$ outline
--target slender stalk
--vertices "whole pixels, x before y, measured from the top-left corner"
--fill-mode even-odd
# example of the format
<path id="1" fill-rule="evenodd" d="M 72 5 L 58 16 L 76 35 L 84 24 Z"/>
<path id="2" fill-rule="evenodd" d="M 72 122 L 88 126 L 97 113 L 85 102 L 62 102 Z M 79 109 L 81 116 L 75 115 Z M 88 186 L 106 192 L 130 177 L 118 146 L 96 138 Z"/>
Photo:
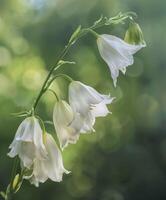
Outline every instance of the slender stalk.
<path id="1" fill-rule="evenodd" d="M 11 180 L 10 183 L 12 184 L 14 180 L 17 170 L 18 165 L 19 161 L 17 156 L 14 161 L 12 172 L 11 176 Z"/>
<path id="2" fill-rule="evenodd" d="M 55 96 L 55 97 L 58 102 L 59 100 L 59 98 L 55 91 L 51 89 L 46 90 L 50 92 Z"/>
<path id="3" fill-rule="evenodd" d="M 13 188 L 13 182 L 17 171 L 18 165 L 19 162 L 17 161 L 19 161 L 17 157 L 16 157 L 14 161 L 14 162 L 11 175 L 11 180 L 9 186 L 8 186 L 6 191 L 5 200 L 12 200 L 13 192 L 14 192 L 12 186 Z"/>
<path id="4" fill-rule="evenodd" d="M 64 55 L 65 56 L 69 49 L 72 45 L 72 43 L 69 43 L 62 51 L 58 57 L 56 63 L 55 62 L 55 66 L 52 67 L 45 80 L 39 93 L 34 103 L 32 108 L 34 109 L 32 110 L 35 110 L 38 103 L 42 95 L 45 91 L 45 86 L 46 88 L 47 83 L 53 72 L 54 71 L 56 70 L 56 66 L 58 70 L 59 67 L 61 66 L 57 66 L 57 65 L 60 60 L 63 59 Z"/>
<path id="5" fill-rule="evenodd" d="M 65 79 L 70 82 L 74 80 L 69 76 L 65 74 L 59 74 L 55 75 L 52 79 L 51 78 L 47 85 L 46 89 L 48 89 L 53 81 L 58 78 L 61 77 Z"/>

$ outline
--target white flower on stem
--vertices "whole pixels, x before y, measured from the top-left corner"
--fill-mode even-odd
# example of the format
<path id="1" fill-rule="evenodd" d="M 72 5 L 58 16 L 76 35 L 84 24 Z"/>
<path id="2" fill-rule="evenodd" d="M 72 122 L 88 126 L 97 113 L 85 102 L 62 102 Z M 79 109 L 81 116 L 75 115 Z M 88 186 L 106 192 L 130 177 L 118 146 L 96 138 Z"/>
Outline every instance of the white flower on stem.
<path id="1" fill-rule="evenodd" d="M 8 156 L 12 157 L 12 158 L 18 155 L 21 161 L 21 164 L 24 166 L 22 167 L 30 168 L 33 163 L 33 162 L 36 157 L 39 158 L 44 158 L 48 155 L 47 154 L 45 147 L 43 143 L 43 132 L 40 126 L 38 119 L 34 117 L 29 117 L 25 119 L 19 126 L 14 139 L 12 143 L 10 144 L 9 148 L 11 149 L 9 153 L 8 152 Z"/>
<path id="2" fill-rule="evenodd" d="M 50 179 L 55 182 L 59 182 L 63 180 L 62 179 L 63 173 L 69 174 L 68 173 L 70 172 L 64 168 L 63 163 L 62 156 L 60 151 L 58 148 L 54 139 L 51 134 L 45 133 L 44 136 L 44 142 L 47 153 L 48 153 L 46 158 L 44 159 L 40 159 L 36 158 L 32 167 L 32 174 L 29 176 L 24 176 L 25 179 L 29 179 L 29 181 L 37 187 L 39 186 L 39 183 L 43 183 L 48 179 Z"/>
<path id="3" fill-rule="evenodd" d="M 134 63 L 133 54 L 134 54 L 141 49 L 141 48 L 147 46 L 144 44 L 134 45 L 126 43 L 126 42 L 119 38 L 115 36 L 105 34 L 98 36 L 97 42 L 98 48 L 101 56 L 108 65 L 110 69 L 114 85 L 116 88 L 117 78 L 119 75 L 119 69 L 124 75 L 126 71 L 126 67 L 133 64 Z"/>
<path id="4" fill-rule="evenodd" d="M 95 122 L 95 118 L 98 117 L 103 117 L 110 113 L 107 107 L 107 104 L 111 104 L 114 98 L 111 98 L 110 95 L 103 95 L 99 93 L 94 89 L 93 88 L 82 83 L 78 81 L 72 81 L 69 86 L 69 102 L 75 114 L 76 112 L 77 114 L 75 118 L 75 122 L 73 124 L 79 121 L 82 126 L 81 130 L 79 130 L 83 133 L 85 133 L 88 131 L 94 131 L 93 127 Z"/>
<path id="5" fill-rule="evenodd" d="M 73 111 L 69 104 L 66 101 L 60 100 L 55 103 L 53 114 L 53 120 L 55 129 L 60 143 L 60 146 L 63 150 L 66 146 L 67 148 L 68 143 L 76 143 L 79 137 L 80 126 L 81 126 L 79 121 L 76 122 L 78 123 L 72 123 L 75 122 L 74 115 Z"/>

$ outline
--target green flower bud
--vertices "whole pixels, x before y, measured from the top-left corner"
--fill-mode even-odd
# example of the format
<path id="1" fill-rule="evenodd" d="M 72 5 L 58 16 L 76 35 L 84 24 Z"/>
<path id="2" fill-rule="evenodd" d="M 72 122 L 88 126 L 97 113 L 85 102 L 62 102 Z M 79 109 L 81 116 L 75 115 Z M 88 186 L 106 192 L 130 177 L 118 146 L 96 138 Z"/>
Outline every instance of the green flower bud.
<path id="1" fill-rule="evenodd" d="M 15 194 L 20 188 L 22 184 L 23 180 L 21 176 L 22 175 L 17 174 L 16 175 L 13 181 L 12 185 L 12 189 Z"/>
<path id="2" fill-rule="evenodd" d="M 17 174 L 14 179 L 12 185 L 13 190 L 15 190 L 19 182 L 20 175 L 18 174 Z"/>
<path id="3" fill-rule="evenodd" d="M 140 27 L 137 23 L 133 22 L 131 22 L 127 31 L 126 32 L 124 40 L 128 43 L 130 44 L 137 45 L 145 45 L 146 47 L 146 43 L 144 39 L 142 31 Z"/>

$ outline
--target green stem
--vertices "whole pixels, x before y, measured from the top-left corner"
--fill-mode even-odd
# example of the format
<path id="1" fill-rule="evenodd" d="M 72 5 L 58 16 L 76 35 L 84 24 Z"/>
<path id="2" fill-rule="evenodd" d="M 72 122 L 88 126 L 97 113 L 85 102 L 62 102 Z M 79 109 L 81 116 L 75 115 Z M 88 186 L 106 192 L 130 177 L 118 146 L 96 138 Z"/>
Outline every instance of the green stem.
<path id="1" fill-rule="evenodd" d="M 70 82 L 74 80 L 69 76 L 65 74 L 58 74 L 56 75 L 49 81 L 47 85 L 46 90 L 50 87 L 51 83 L 56 79 L 60 77 L 62 77 L 68 81 Z"/>
<path id="2" fill-rule="evenodd" d="M 10 184 L 12 185 L 13 182 L 17 171 L 17 169 L 19 161 L 17 156 L 14 161 L 12 172 Z"/>
<path id="3" fill-rule="evenodd" d="M 92 29 L 88 29 L 91 34 L 97 38 L 99 37 L 99 34 L 97 33 L 93 30 Z"/>
<path id="4" fill-rule="evenodd" d="M 52 67 L 45 80 L 39 93 L 32 107 L 35 112 L 35 110 L 37 105 L 41 97 L 45 91 L 45 86 L 46 88 L 47 83 L 51 76 L 53 72 L 53 71 L 57 70 L 60 66 L 58 65 L 57 67 L 58 62 L 63 59 L 64 55 L 65 56 L 69 49 L 72 45 L 72 43 L 69 43 L 62 51 L 57 60 L 55 66 Z"/>
<path id="5" fill-rule="evenodd" d="M 59 100 L 59 98 L 55 91 L 51 89 L 46 90 L 54 94 L 55 97 L 58 102 Z"/>
<path id="6" fill-rule="evenodd" d="M 13 167 L 12 170 L 11 178 L 9 186 L 7 187 L 5 200 L 12 200 L 13 192 L 14 192 L 12 186 L 13 188 L 13 183 L 17 170 L 19 161 L 17 157 L 16 157 L 14 161 Z"/>

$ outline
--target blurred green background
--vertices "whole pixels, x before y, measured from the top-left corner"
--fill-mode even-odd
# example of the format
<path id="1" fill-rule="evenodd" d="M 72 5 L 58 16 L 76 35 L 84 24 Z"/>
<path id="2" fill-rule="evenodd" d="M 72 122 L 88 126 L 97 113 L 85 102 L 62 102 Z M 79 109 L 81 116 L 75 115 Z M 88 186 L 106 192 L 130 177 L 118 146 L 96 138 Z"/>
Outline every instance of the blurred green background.
<path id="1" fill-rule="evenodd" d="M 71 66 L 64 66 L 59 72 L 65 72 L 74 78 L 92 86 L 102 93 L 109 93 L 117 97 L 115 103 L 110 106 L 113 115 L 98 119 L 95 125 L 96 133 L 88 135 L 82 135 L 77 145 L 70 145 L 63 153 L 65 167 L 73 173 L 64 176 L 63 182 L 55 183 L 48 181 L 36 188 L 25 181 L 23 186 L 14 199 L 19 200 L 76 200 L 166 200 L 166 194 L 166 81 L 165 77 L 166 73 L 165 61 L 166 41 L 165 33 L 166 29 L 166 1 L 162 0 L 56 0 L 0 0 L 0 153 L 0 190 L 4 189 L 9 181 L 13 160 L 7 157 L 8 147 L 14 136 L 16 130 L 22 119 L 13 117 L 11 113 L 29 109 L 40 88 L 49 69 L 55 63 L 56 57 L 67 41 L 71 34 L 78 25 L 89 26 L 102 15 L 113 16 L 119 12 L 134 11 L 139 15 L 138 21 L 143 29 L 147 47 L 135 55 L 135 64 L 129 67 L 126 76 L 121 75 L 118 80 L 118 87 L 114 89 L 108 68 L 99 55 L 95 40 L 92 35 L 87 35 L 72 48 L 66 59 L 73 60 L 78 64 Z M 37 111 L 44 120 L 51 120 L 53 107 L 55 99 L 51 94 L 47 94 L 42 99 Z M 128 24 L 98 29 L 99 33 L 115 34 L 123 38 Z M 66 96 L 66 82 L 58 80 L 60 87 L 54 85 L 64 99 Z M 53 127 L 49 125 L 47 129 L 55 135 Z"/>

